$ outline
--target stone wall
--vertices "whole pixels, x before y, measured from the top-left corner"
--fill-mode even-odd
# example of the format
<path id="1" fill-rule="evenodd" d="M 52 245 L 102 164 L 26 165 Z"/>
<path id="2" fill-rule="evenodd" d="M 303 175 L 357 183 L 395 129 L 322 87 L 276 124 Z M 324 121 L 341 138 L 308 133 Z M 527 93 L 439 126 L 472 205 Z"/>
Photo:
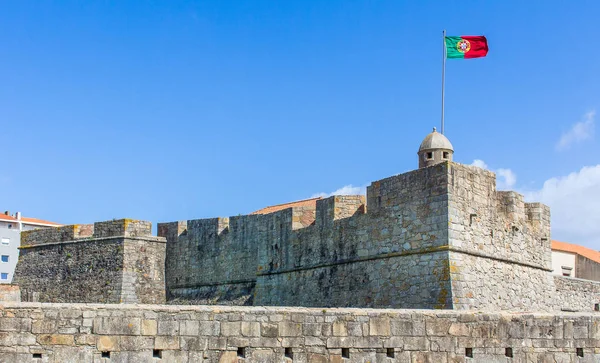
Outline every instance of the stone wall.
<path id="1" fill-rule="evenodd" d="M 366 204 L 362 196 L 336 196 L 316 201 L 316 208 L 294 207 L 268 214 L 159 224 L 159 234 L 168 240 L 166 267 L 169 296 L 179 303 L 187 300 L 205 303 L 301 306 L 323 306 L 513 310 L 553 310 L 554 281 L 551 275 L 550 212 L 548 207 L 539 203 L 525 203 L 521 194 L 496 190 L 495 174 L 480 168 L 447 162 L 373 182 L 368 188 Z"/>
<path id="2" fill-rule="evenodd" d="M 21 286 L 21 296 L 23 301 L 57 302 L 136 303 L 165 303 L 164 271 L 165 239 L 151 236 L 151 226 L 149 222 L 124 219 L 96 223 L 92 226 L 88 225 L 78 225 L 22 232 L 24 242 L 20 248 L 20 255 L 15 274 L 15 282 Z"/>
<path id="3" fill-rule="evenodd" d="M 448 166 L 449 224 L 450 274 L 454 307 L 458 309 L 515 310 L 553 310 L 552 297 L 554 293 L 554 282 L 551 276 L 550 221 L 549 208 L 539 203 L 525 203 L 521 194 L 508 191 L 496 191 L 495 176 L 492 172 L 475 167 L 453 163 Z"/>
<path id="4" fill-rule="evenodd" d="M 554 307 L 557 310 L 572 311 L 600 311 L 600 282 L 553 275 L 554 282 L 556 287 L 556 293 L 553 297 Z"/>
<path id="5" fill-rule="evenodd" d="M 204 306 L 114 305 L 8 303 L 0 306 L 0 362 L 145 362 L 149 361 L 227 363 L 249 362 L 271 363 L 288 362 L 436 362 L 597 362 L 600 358 L 600 315 L 575 313 L 542 314 L 538 313 L 490 313 L 455 311 L 279 308 Z"/>
<path id="6" fill-rule="evenodd" d="M 185 300 L 204 303 L 272 305 L 431 308 L 452 308 L 448 274 L 447 241 L 446 164 L 388 178 L 372 184 L 368 190 L 368 214 L 362 196 L 337 196 L 319 200 L 311 211 L 307 207 L 291 208 L 268 214 L 159 224 L 159 235 L 167 238 L 166 276 L 169 298 L 181 303 Z"/>

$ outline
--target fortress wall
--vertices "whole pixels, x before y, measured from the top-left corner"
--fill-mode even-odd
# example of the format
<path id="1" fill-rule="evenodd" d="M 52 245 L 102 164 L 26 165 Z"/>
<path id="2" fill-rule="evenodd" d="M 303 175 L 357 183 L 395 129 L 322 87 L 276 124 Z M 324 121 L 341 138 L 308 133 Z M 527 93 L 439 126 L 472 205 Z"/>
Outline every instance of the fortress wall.
<path id="1" fill-rule="evenodd" d="M 539 203 L 523 203 L 523 195 L 510 191 L 496 192 L 495 187 L 495 176 L 492 172 L 472 166 L 451 163 L 449 167 L 449 182 L 448 186 L 450 222 L 449 227 L 449 241 L 451 246 L 466 251 L 533 265 L 543 269 L 551 269 L 549 208 Z"/>
<path id="2" fill-rule="evenodd" d="M 495 187 L 495 175 L 489 171 L 474 167 L 452 163 L 449 168 L 449 208 L 450 220 L 449 224 L 450 266 L 454 307 L 460 309 L 518 310 L 529 309 L 552 310 L 551 298 L 554 291 L 554 284 L 549 272 L 551 264 L 550 245 L 549 209 L 540 203 L 524 203 L 522 195 L 509 191 L 496 192 Z"/>
<path id="3" fill-rule="evenodd" d="M 82 302 L 119 303 L 122 279 L 123 253 L 123 239 L 114 239 L 108 240 L 92 240 L 74 243 L 66 243 L 21 247 L 19 259 L 15 272 L 14 282 L 20 286 L 22 301 L 57 302 Z"/>
<path id="4" fill-rule="evenodd" d="M 556 307 L 552 300 L 555 298 L 553 277 L 549 272 L 520 265 L 490 259 L 457 252 L 450 252 L 450 267 L 452 282 L 452 293 L 454 310 L 469 310 L 478 309 L 494 311 L 499 310 L 517 310 L 552 311 Z"/>
<path id="5" fill-rule="evenodd" d="M 252 305 L 253 291 L 256 279 L 257 258 L 259 241 L 264 232 L 261 214 L 227 218 L 217 218 L 158 224 L 158 234 L 167 238 L 166 281 L 169 299 L 180 303 L 229 304 Z"/>
<path id="6" fill-rule="evenodd" d="M 395 176 L 373 183 L 368 189 L 368 205 L 366 215 L 361 196 L 341 197 L 337 196 L 317 201 L 316 224 L 302 229 L 292 230 L 285 210 L 267 215 L 266 235 L 259 250 L 259 262 L 255 305 L 268 305 L 395 307 L 451 308 L 451 300 L 446 246 L 447 234 L 446 201 L 445 189 L 434 187 L 448 175 L 443 165 Z"/>
<path id="7" fill-rule="evenodd" d="M 366 214 L 363 196 L 336 196 L 317 201 L 316 210 L 307 207 L 291 208 L 267 214 L 160 224 L 158 234 L 167 238 L 166 280 L 169 299 L 181 303 L 297 305 L 327 306 L 333 305 L 409 307 L 451 307 L 450 286 L 448 279 L 448 264 L 444 259 L 447 242 L 447 197 L 444 186 L 447 175 L 445 164 L 388 178 L 374 183 L 368 188 L 369 207 Z M 352 294 L 340 287 L 349 287 Z M 401 294 L 388 288 L 398 288 Z"/>
<path id="8" fill-rule="evenodd" d="M 151 223 L 144 221 L 123 219 L 96 223 L 93 228 L 89 225 L 82 226 L 78 225 L 40 230 L 26 231 L 27 244 L 21 246 L 19 260 L 15 273 L 14 282 L 20 286 L 22 301 L 59 302 L 85 302 L 108 303 L 133 302 L 148 303 L 165 303 L 164 275 L 165 242 L 163 238 L 151 236 Z"/>
<path id="9" fill-rule="evenodd" d="M 600 282 L 575 278 L 552 275 L 554 280 L 554 285 L 556 286 L 556 290 L 552 300 L 555 310 L 578 311 L 600 311 Z"/>
<path id="10" fill-rule="evenodd" d="M 600 358 L 600 315 L 593 313 L 490 313 L 458 311 L 278 308 L 203 306 L 120 305 L 8 303 L 0 306 L 0 362 L 136 362 L 161 361 L 176 363 L 198 362 L 217 363 L 257 362 L 264 363 L 294 362 L 299 363 L 352 362 L 429 362 L 444 363 L 457 362 L 597 362 Z"/>

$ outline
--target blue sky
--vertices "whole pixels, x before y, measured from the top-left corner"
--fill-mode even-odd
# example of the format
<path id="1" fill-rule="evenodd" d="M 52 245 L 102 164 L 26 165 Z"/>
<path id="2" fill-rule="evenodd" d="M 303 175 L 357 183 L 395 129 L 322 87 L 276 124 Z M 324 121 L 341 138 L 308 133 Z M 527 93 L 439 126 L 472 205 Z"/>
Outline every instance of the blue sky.
<path id="1" fill-rule="evenodd" d="M 1 2 L 0 7 L 0 115 L 5 166 L 1 172 L 2 208 L 63 223 L 84 223 L 126 216 L 155 222 L 244 214 L 268 205 L 306 198 L 315 194 L 360 188 L 375 180 L 414 169 L 419 142 L 440 120 L 441 31 L 446 28 L 449 35 L 487 35 L 491 52 L 484 59 L 447 61 L 446 134 L 455 146 L 455 161 L 484 166 L 500 174 L 500 186 L 513 189 L 552 205 L 554 238 L 600 249 L 600 143 L 595 135 L 596 111 L 600 103 L 600 49 L 597 45 L 599 3 L 594 1 L 470 2 L 442 1 L 177 1 L 151 2 L 37 1 Z"/>

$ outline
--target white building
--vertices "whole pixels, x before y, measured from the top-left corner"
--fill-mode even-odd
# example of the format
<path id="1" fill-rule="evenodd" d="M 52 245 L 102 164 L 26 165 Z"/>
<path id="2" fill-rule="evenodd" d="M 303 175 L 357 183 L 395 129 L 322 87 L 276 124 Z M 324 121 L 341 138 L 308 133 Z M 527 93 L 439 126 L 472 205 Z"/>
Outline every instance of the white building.
<path id="1" fill-rule="evenodd" d="M 55 223 L 33 218 L 22 217 L 20 211 L 13 215 L 7 211 L 0 215 L 0 283 L 11 283 L 19 255 L 20 237 L 20 232 L 22 231 L 40 228 L 58 227 L 60 224 Z"/>
<path id="2" fill-rule="evenodd" d="M 600 281 L 600 251 L 593 250 L 583 246 L 557 241 L 552 241 L 552 273 L 558 275 L 591 280 Z"/>

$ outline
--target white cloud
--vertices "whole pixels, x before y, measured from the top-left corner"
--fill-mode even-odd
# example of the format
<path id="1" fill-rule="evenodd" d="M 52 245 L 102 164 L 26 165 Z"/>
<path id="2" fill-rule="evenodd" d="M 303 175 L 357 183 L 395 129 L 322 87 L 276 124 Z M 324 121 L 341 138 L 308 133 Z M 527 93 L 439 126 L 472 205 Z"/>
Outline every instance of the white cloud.
<path id="1" fill-rule="evenodd" d="M 591 138 L 594 136 L 595 120 L 596 111 L 590 111 L 583 116 L 583 120 L 574 124 L 570 130 L 562 134 L 561 138 L 556 145 L 556 149 L 560 151 L 568 149 L 572 144 L 586 140 Z"/>
<path id="2" fill-rule="evenodd" d="M 516 174 L 510 169 L 500 168 L 495 170 L 488 167 L 488 166 L 484 161 L 479 159 L 475 159 L 471 165 L 481 168 L 489 170 L 496 173 L 497 177 L 497 189 L 503 190 L 512 188 L 515 184 L 517 179 Z"/>
<path id="3" fill-rule="evenodd" d="M 524 192 L 526 200 L 530 202 L 538 201 L 551 206 L 552 238 L 572 243 L 580 244 L 600 251 L 600 165 L 587 166 L 578 171 L 565 176 L 551 178 L 545 181 L 541 190 Z"/>
<path id="4" fill-rule="evenodd" d="M 342 187 L 330 193 L 321 192 L 312 195 L 311 198 L 320 197 L 327 197 L 335 195 L 362 195 L 366 194 L 366 186 L 354 186 L 350 184 Z"/>

